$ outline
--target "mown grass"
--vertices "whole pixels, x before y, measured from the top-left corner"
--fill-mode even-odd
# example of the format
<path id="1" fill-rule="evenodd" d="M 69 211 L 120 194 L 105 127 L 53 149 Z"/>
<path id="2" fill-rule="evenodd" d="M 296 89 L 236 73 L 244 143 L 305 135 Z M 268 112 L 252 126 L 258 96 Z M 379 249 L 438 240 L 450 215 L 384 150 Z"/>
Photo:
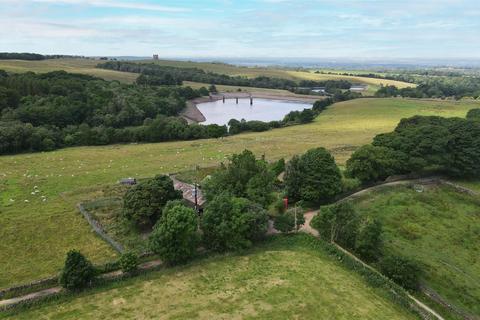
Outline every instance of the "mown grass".
<path id="1" fill-rule="evenodd" d="M 321 250 L 314 249 L 301 241 L 303 236 L 291 237 L 280 237 L 243 254 L 216 256 L 196 261 L 188 265 L 159 271 L 113 284 L 77 295 L 39 305 L 17 313 L 4 314 L 4 318 L 27 319 L 41 318 L 46 319 L 150 319 L 154 318 L 169 319 L 332 319 L 415 319 L 415 315 L 389 300 L 385 291 L 369 286 L 364 279 L 357 274 L 345 268 L 337 261 Z"/>
<path id="2" fill-rule="evenodd" d="M 384 226 L 386 251 L 400 254 L 412 258 L 421 264 L 423 271 L 422 280 L 429 286 L 450 302 L 471 314 L 480 316 L 480 198 L 460 193 L 449 187 L 427 187 L 424 192 L 419 193 L 408 187 L 395 187 L 390 189 L 370 193 L 355 201 L 356 206 L 363 214 L 374 216 L 380 219 Z"/>
<path id="3" fill-rule="evenodd" d="M 115 183 L 122 177 L 150 177 L 156 174 L 192 170 L 195 166 L 206 167 L 217 165 L 229 155 L 247 148 L 270 161 L 300 153 L 314 147 L 323 146 L 331 151 L 339 164 L 343 164 L 357 147 L 370 142 L 376 134 L 391 131 L 401 118 L 416 115 L 465 116 L 467 111 L 476 105 L 471 102 L 429 101 L 394 99 L 359 99 L 336 104 L 324 112 L 312 124 L 295 126 L 259 133 L 248 133 L 221 139 L 171 142 L 150 144 L 136 144 L 70 148 L 43 153 L 25 154 L 0 157 L 0 268 L 0 288 L 52 275 L 59 271 L 63 263 L 66 251 L 72 248 L 80 249 L 98 264 L 115 256 L 114 252 L 92 232 L 89 226 L 75 209 L 76 203 L 91 200 L 102 186 Z M 35 185 L 40 192 L 35 193 Z"/>

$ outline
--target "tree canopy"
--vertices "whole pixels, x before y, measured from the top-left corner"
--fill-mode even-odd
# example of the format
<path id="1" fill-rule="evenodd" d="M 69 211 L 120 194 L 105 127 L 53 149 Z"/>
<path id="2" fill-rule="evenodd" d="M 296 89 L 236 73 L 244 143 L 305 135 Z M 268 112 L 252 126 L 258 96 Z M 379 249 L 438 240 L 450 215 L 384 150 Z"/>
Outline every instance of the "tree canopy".
<path id="1" fill-rule="evenodd" d="M 439 170 L 452 176 L 465 177 L 480 177 L 480 171 L 480 122 L 472 119 L 452 118 L 445 118 L 434 116 L 416 116 L 406 119 L 402 119 L 394 131 L 390 133 L 377 135 L 373 141 L 372 146 L 364 147 L 355 152 L 347 162 L 347 174 L 357 178 L 364 182 L 369 182 L 381 180 L 392 174 L 420 172 L 427 169 Z"/>
<path id="2" fill-rule="evenodd" d="M 163 209 L 169 200 L 182 199 L 182 192 L 174 189 L 173 181 L 167 176 L 163 175 L 160 175 L 134 186 L 127 191 L 124 197 L 124 204 L 123 208 L 124 216 L 129 220 L 133 221 L 141 226 L 150 226 L 154 225 L 161 215 Z"/>
<path id="3" fill-rule="evenodd" d="M 252 202 L 244 198 L 231 197 L 229 194 L 223 193 L 213 198 L 206 206 L 201 222 L 201 228 L 203 232 L 203 240 L 206 247 L 212 250 L 221 252 L 231 250 L 245 249 L 251 246 L 254 242 L 262 239 L 265 235 L 267 230 L 268 216 L 266 210 L 259 205 Z"/>
<path id="4" fill-rule="evenodd" d="M 284 180 L 288 197 L 294 201 L 303 200 L 317 204 L 325 204 L 332 200 L 342 189 L 341 175 L 340 171 L 336 165 L 334 159 L 326 149 L 322 148 L 309 149 L 305 154 L 298 157 L 293 157 L 291 161 L 287 164 Z"/>
<path id="5" fill-rule="evenodd" d="M 170 264 L 175 264 L 184 262 L 193 257 L 199 244 L 200 238 L 197 228 L 197 215 L 194 210 L 178 202 L 170 202 L 164 209 L 161 217 L 154 227 L 149 239 L 149 246 L 151 250 L 159 255 L 162 260 Z"/>
<path id="6" fill-rule="evenodd" d="M 228 164 L 223 166 L 211 176 L 211 178 L 204 183 L 203 189 L 208 200 L 212 199 L 217 195 L 223 192 L 226 192 L 236 197 L 247 198 L 252 201 L 260 204 L 266 206 L 271 203 L 273 199 L 271 194 L 273 190 L 273 184 L 275 180 L 275 176 L 265 160 L 257 160 L 252 152 L 245 149 L 242 153 L 232 155 Z"/>

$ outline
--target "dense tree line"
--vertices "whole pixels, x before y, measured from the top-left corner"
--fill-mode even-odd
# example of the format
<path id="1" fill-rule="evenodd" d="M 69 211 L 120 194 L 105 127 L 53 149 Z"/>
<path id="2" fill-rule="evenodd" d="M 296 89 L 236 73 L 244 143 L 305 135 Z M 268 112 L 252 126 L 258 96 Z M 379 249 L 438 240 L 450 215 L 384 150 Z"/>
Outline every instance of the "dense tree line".
<path id="1" fill-rule="evenodd" d="M 0 52 L 0 60 L 44 60 L 47 58 L 43 55 L 34 53 L 18 53 Z"/>
<path id="2" fill-rule="evenodd" d="M 303 80 L 298 83 L 292 80 L 262 76 L 251 78 L 207 72 L 198 68 L 184 68 L 168 66 L 163 66 L 153 63 L 140 63 L 120 61 L 110 61 L 97 65 L 98 68 L 127 72 L 139 73 L 140 75 L 137 80 L 137 84 L 156 85 L 178 85 L 185 81 L 190 81 L 208 83 L 212 84 L 253 87 L 279 89 L 285 89 L 295 91 L 299 87 L 325 87 L 327 91 L 333 93 L 337 90 L 344 89 L 350 89 L 351 83 L 344 80 L 333 80 L 321 81 Z"/>
<path id="3" fill-rule="evenodd" d="M 417 81 L 417 87 L 410 87 L 399 89 L 395 86 L 383 86 L 375 94 L 376 97 L 398 97 L 396 96 L 415 98 L 442 98 L 453 97 L 457 99 L 460 99 L 464 97 L 471 97 L 476 98 L 480 97 L 480 78 L 476 77 L 438 77 L 436 78 L 427 78 Z"/>
<path id="4" fill-rule="evenodd" d="M 168 66 L 163 66 L 153 63 L 140 63 L 120 61 L 110 61 L 96 65 L 99 68 L 127 72 L 137 73 L 141 74 L 137 80 L 141 84 L 163 84 L 167 85 L 176 84 L 180 84 L 184 81 L 190 81 L 224 85 L 242 86 L 268 88 L 287 89 L 298 85 L 294 81 L 285 79 L 273 78 L 262 76 L 254 78 L 250 78 L 237 76 L 232 76 L 210 72 L 197 68 L 184 68 Z"/>
<path id="5" fill-rule="evenodd" d="M 452 176 L 473 178 L 480 176 L 480 122 L 474 119 L 452 118 L 445 118 L 434 116 L 415 116 L 410 118 L 402 120 L 393 132 L 377 135 L 371 145 L 364 146 L 355 152 L 347 162 L 347 174 L 360 180 L 365 183 L 369 183 L 383 180 L 390 175 L 419 172 L 429 169 L 439 170 Z"/>
<path id="6" fill-rule="evenodd" d="M 129 85 L 105 81 L 88 75 L 70 74 L 63 71 L 59 71 L 42 74 L 27 73 L 21 74 L 9 74 L 0 70 L 0 154 L 28 151 L 44 151 L 68 146 L 89 145 L 101 145 L 126 142 L 151 142 L 218 137 L 228 134 L 226 126 L 211 125 L 205 126 L 196 124 L 190 125 L 177 115 L 185 106 L 186 101 L 209 93 L 206 88 L 195 90 L 189 87 L 164 87 Z"/>

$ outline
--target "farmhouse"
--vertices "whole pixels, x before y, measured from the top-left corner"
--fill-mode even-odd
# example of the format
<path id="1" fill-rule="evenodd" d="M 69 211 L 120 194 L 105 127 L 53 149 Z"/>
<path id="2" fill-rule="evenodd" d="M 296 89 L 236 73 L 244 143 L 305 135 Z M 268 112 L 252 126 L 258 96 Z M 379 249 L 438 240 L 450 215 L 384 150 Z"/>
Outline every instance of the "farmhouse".
<path id="1" fill-rule="evenodd" d="M 174 184 L 174 189 L 182 191 L 183 195 L 183 199 L 187 202 L 188 205 L 194 208 L 197 206 L 197 209 L 201 212 L 206 201 L 204 197 L 200 188 L 193 186 L 195 185 L 188 184 L 178 180 L 171 176 L 171 178 Z M 194 196 L 196 192 L 196 197 Z"/>

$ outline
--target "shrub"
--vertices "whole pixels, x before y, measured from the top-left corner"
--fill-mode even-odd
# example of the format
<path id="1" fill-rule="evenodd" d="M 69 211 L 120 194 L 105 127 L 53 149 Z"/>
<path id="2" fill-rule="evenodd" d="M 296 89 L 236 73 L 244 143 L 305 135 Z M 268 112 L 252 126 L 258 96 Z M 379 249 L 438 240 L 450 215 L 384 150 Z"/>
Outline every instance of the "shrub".
<path id="1" fill-rule="evenodd" d="M 138 258 L 136 254 L 131 252 L 127 252 L 122 254 L 119 260 L 119 264 L 121 269 L 124 273 L 132 273 L 136 271 L 138 267 L 139 261 L 138 263 Z"/>
<path id="2" fill-rule="evenodd" d="M 474 120 L 480 120 L 480 108 L 476 108 L 478 109 L 473 109 L 469 110 L 466 116 L 467 119 Z"/>
<path id="3" fill-rule="evenodd" d="M 184 263 L 194 256 L 198 246 L 200 238 L 197 229 L 197 215 L 194 210 L 177 202 L 173 202 L 166 205 L 164 210 L 162 216 L 155 226 L 149 240 L 149 246 L 151 250 L 159 255 L 166 263 L 173 264 Z"/>
<path id="4" fill-rule="evenodd" d="M 95 277 L 95 270 L 91 262 L 86 259 L 80 252 L 75 250 L 72 250 L 67 253 L 65 264 L 59 280 L 63 288 L 70 290 L 78 290 L 89 286 Z"/>
<path id="5" fill-rule="evenodd" d="M 244 198 L 239 198 L 233 197 L 226 193 L 222 193 L 210 201 L 206 206 L 201 223 L 203 233 L 204 243 L 206 247 L 212 250 L 221 252 L 231 250 L 237 250 L 250 247 L 254 241 L 257 241 L 264 237 L 267 230 L 268 217 L 266 211 L 260 206 Z"/>
<path id="6" fill-rule="evenodd" d="M 283 233 L 287 233 L 293 231 L 297 231 L 305 222 L 304 216 L 303 214 L 303 210 L 298 210 L 297 208 L 297 213 L 295 218 L 295 210 L 291 209 L 286 212 L 275 217 L 274 222 L 274 228 L 279 231 Z"/>
<path id="7" fill-rule="evenodd" d="M 282 199 L 277 199 L 274 203 L 274 208 L 276 213 L 279 214 L 283 214 L 285 211 L 286 210 L 284 200 Z"/>
<path id="8" fill-rule="evenodd" d="M 408 290 L 417 290 L 419 285 L 419 281 L 421 270 L 419 266 L 413 261 L 404 257 L 390 255 L 385 257 L 381 260 L 379 265 L 381 272 L 395 282 L 403 287 Z"/>
<path id="9" fill-rule="evenodd" d="M 382 224 L 377 220 L 368 218 L 362 222 L 357 235 L 356 242 L 355 252 L 359 254 L 365 261 L 370 262 L 378 260 L 382 253 L 383 248 L 382 233 Z"/>
<path id="10" fill-rule="evenodd" d="M 135 222 L 141 226 L 150 226 L 154 224 L 160 216 L 164 206 L 169 200 L 180 199 L 182 198 L 182 192 L 174 189 L 173 182 L 168 176 L 161 175 L 137 185 L 128 190 L 124 198 L 124 214 L 126 218 Z"/>
<path id="11" fill-rule="evenodd" d="M 277 176 L 281 174 L 281 173 L 285 171 L 285 159 L 283 158 L 281 158 L 273 164 L 272 165 L 272 169 L 273 173 Z"/>
<path id="12" fill-rule="evenodd" d="M 341 203 L 322 208 L 316 216 L 311 220 L 311 226 L 316 229 L 324 240 L 336 243 L 343 247 L 354 249 L 359 226 L 359 218 L 352 205 L 348 202 L 343 202 Z"/>

